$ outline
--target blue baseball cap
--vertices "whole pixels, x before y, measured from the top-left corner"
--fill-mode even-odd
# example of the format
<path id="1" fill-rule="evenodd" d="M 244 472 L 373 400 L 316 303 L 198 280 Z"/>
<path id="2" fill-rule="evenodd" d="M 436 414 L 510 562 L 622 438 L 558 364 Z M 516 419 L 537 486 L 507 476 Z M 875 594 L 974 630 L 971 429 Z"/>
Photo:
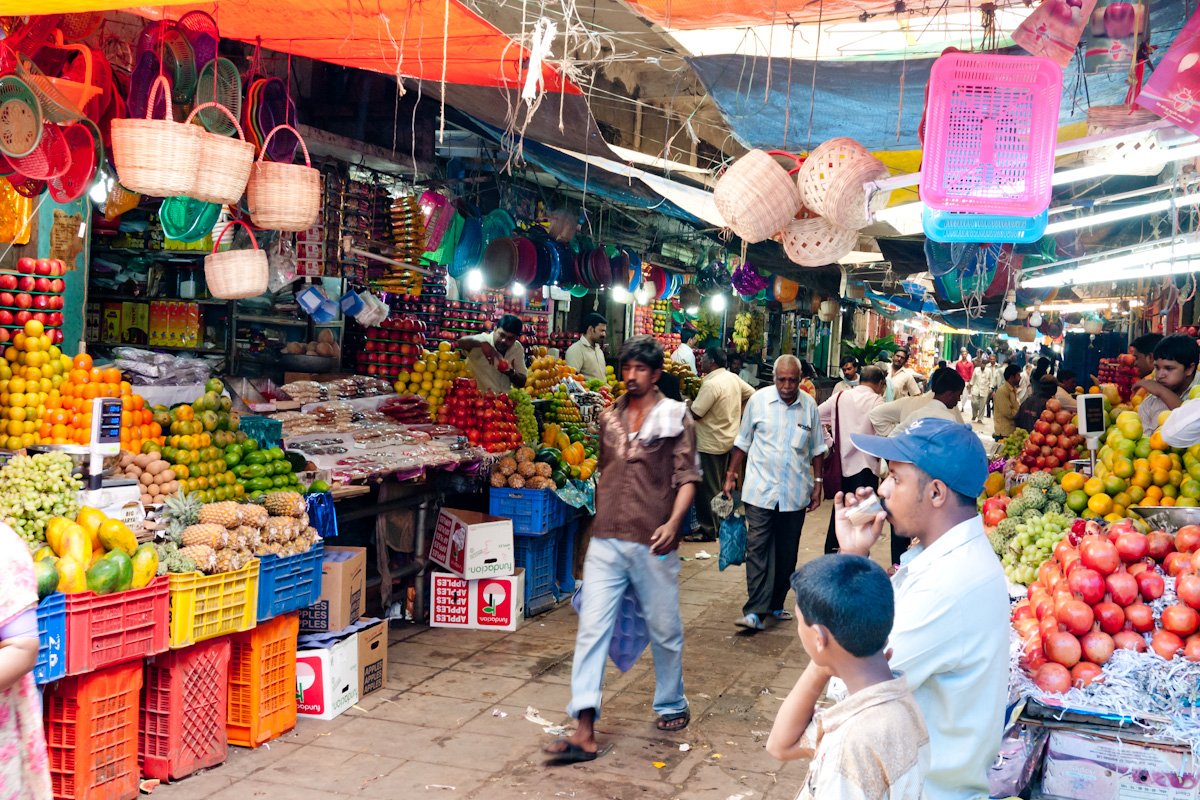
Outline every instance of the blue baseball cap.
<path id="1" fill-rule="evenodd" d="M 933 478 L 940 480 L 955 492 L 972 497 L 979 495 L 988 476 L 988 462 L 985 450 L 976 433 L 967 425 L 939 418 L 921 418 L 912 422 L 904 431 L 891 437 L 857 434 L 852 434 L 851 440 L 855 447 L 864 453 L 890 461 L 910 463 Z"/>

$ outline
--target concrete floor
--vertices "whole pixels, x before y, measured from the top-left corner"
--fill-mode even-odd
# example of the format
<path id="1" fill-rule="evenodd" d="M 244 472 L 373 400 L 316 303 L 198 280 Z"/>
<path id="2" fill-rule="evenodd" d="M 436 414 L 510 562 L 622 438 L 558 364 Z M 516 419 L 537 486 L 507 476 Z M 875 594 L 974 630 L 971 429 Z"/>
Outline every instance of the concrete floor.
<path id="1" fill-rule="evenodd" d="M 732 625 L 746 596 L 743 567 L 718 571 L 715 543 L 682 546 L 681 602 L 685 631 L 685 686 L 694 718 L 688 729 L 676 735 L 657 732 L 651 705 L 654 682 L 650 651 L 625 675 L 609 665 L 603 717 L 598 726 L 603 756 L 589 764 L 548 768 L 539 750 L 553 738 L 523 716 L 531 705 L 553 723 L 570 723 L 565 714 L 577 617 L 566 602 L 508 634 L 405 626 L 392 628 L 388 685 L 333 722 L 301 720 L 295 731 L 255 751 L 231 747 L 227 764 L 155 790 L 156 800 L 246 800 L 253 797 L 304 800 L 345 797 L 521 798 L 744 800 L 793 800 L 808 769 L 805 762 L 782 764 L 766 754 L 763 746 L 778 707 L 808 662 L 791 625 L 779 625 L 759 634 L 742 633 Z M 826 503 L 806 521 L 801 541 L 800 563 L 820 554 L 832 504 Z M 886 567 L 887 541 L 877 544 L 875 559 Z M 973 426 L 990 443 L 991 420 Z M 714 556 L 707 560 L 692 559 L 701 549 Z"/>

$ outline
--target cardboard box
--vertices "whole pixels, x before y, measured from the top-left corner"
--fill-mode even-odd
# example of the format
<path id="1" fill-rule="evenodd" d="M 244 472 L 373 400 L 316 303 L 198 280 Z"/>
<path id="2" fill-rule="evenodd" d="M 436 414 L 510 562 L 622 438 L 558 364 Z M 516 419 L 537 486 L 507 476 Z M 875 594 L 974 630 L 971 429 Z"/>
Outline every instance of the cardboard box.
<path id="1" fill-rule="evenodd" d="M 467 580 L 511 575 L 516 571 L 512 524 L 510 520 L 478 512 L 443 508 L 439 516 L 431 547 L 430 560 Z"/>
<path id="2" fill-rule="evenodd" d="M 322 592 L 318 601 L 300 612 L 300 630 L 307 632 L 338 632 L 349 626 L 362 616 L 364 606 L 366 578 L 366 548 L 330 546 L 326 545 L 322 566 Z"/>
<path id="3" fill-rule="evenodd" d="M 375 618 L 365 618 L 356 623 L 359 628 L 356 635 L 358 651 L 359 693 L 360 699 L 385 688 L 387 676 L 388 628 L 388 620 Z"/>
<path id="4" fill-rule="evenodd" d="M 1133 800 L 1137 798 L 1154 798 L 1158 800 L 1194 800 L 1197 795 L 1196 785 L 1200 778 L 1200 766 L 1188 755 L 1177 750 L 1119 741 L 1113 738 L 1070 730 L 1052 730 L 1043 765 L 1042 796 L 1062 800 Z"/>
<path id="5" fill-rule="evenodd" d="M 319 636 L 301 636 L 298 641 L 296 679 L 297 714 L 325 720 L 333 719 L 353 706 L 359 700 L 358 644 L 356 635 L 338 640 L 329 635 Z"/>
<path id="6" fill-rule="evenodd" d="M 447 573 L 431 572 L 430 626 L 487 630 L 515 631 L 524 617 L 524 569 L 518 569 L 515 575 L 493 578 L 487 578 L 468 581 Z"/>

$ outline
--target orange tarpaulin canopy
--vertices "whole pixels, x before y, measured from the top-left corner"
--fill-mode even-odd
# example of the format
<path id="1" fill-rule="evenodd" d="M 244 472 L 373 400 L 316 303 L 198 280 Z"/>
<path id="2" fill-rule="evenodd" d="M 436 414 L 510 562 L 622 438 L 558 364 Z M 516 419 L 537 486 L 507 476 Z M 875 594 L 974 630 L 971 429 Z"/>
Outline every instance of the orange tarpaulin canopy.
<path id="1" fill-rule="evenodd" d="M 761 0 L 626 0 L 633 9 L 653 22 L 669 28 L 682 29 L 699 29 L 723 27 L 736 27 L 774 23 L 807 23 L 844 21 L 859 18 L 864 12 L 870 15 L 894 15 L 897 3 L 892 0 L 774 0 L 768 3 Z M 945 3 L 925 4 L 912 3 L 913 11 L 920 12 L 924 6 L 932 6 L 939 13 L 969 6 L 971 0 L 945 0 Z"/>
<path id="2" fill-rule="evenodd" d="M 107 0 L 0 0 L 0 13 L 47 13 L 104 10 L 123 8 L 143 16 L 176 18 L 193 9 L 207 12 L 216 20 L 221 36 L 251 43 L 261 42 L 264 48 L 350 67 L 425 80 L 476 85 L 519 88 L 526 78 L 522 66 L 529 53 L 490 23 L 455 0 L 226 0 L 201 4 L 166 1 L 152 6 L 135 7 Z M 542 66 L 546 91 L 579 92 L 575 85 L 564 83 L 552 66 Z"/>

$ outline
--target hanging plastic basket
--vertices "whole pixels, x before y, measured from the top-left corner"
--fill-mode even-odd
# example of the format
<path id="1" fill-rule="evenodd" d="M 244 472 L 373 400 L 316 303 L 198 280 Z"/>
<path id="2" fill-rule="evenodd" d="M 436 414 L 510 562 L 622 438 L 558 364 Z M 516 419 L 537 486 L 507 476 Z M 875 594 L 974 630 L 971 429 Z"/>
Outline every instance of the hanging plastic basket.
<path id="1" fill-rule="evenodd" d="M 1146 157 L 1161 148 L 1157 131 L 1152 131 L 1134 139 L 1127 139 L 1086 151 L 1080 162 L 1085 165 L 1102 165 L 1116 175 L 1143 176 L 1155 176 L 1163 170 L 1163 163 L 1146 163 Z M 1151 112 L 1143 109 L 1135 109 L 1129 105 L 1099 106 L 1089 108 L 1087 116 L 1087 135 L 1091 136 L 1115 132 L 1156 122 L 1159 118 Z"/>
<path id="2" fill-rule="evenodd" d="M 947 243 L 955 242 L 976 243 L 980 242 L 997 243 L 1030 244 L 1043 238 L 1048 221 L 1048 211 L 1029 217 L 959 213 L 935 210 L 925 207 L 922 213 L 923 228 L 927 238 L 936 242 Z"/>
<path id="3" fill-rule="evenodd" d="M 193 189 L 186 195 L 202 201 L 223 204 L 237 204 L 246 190 L 247 184 L 254 161 L 254 146 L 245 140 L 243 131 L 230 111 L 213 102 L 207 105 L 225 113 L 235 126 L 237 137 L 227 137 L 201 129 L 200 163 Z M 190 125 L 196 115 L 205 106 L 199 106 L 190 113 L 185 122 Z"/>
<path id="4" fill-rule="evenodd" d="M 765 240 L 782 230 L 801 208 L 799 190 L 788 172 L 765 151 L 752 150 L 731 165 L 721 177 L 714 188 L 713 199 L 720 214 L 728 227 L 747 243 L 757 243 Z"/>
<path id="5" fill-rule="evenodd" d="M 145 195 L 165 197 L 192 194 L 200 167 L 203 130 L 200 126 L 174 122 L 172 115 L 169 84 L 161 74 L 152 85 L 145 119 L 113 119 L 112 124 L 112 148 L 114 162 L 121 184 L 131 191 Z M 164 120 L 153 119 L 154 95 L 160 91 L 166 96 L 166 114 Z"/>
<path id="6" fill-rule="evenodd" d="M 796 264 L 807 267 L 817 267 L 835 263 L 853 250 L 858 238 L 857 231 L 840 227 L 829 220 L 809 213 L 805 210 L 802 217 L 792 219 L 784 228 L 780 236 L 786 256 Z"/>
<path id="7" fill-rule="evenodd" d="M 268 133 L 262 151 L 250 174 L 246 192 L 251 219 L 260 228 L 284 231 L 302 231 L 312 227 L 318 221 L 321 207 L 321 173 L 312 167 L 309 152 L 298 131 L 289 125 L 279 125 Z M 304 165 L 266 161 L 264 157 L 267 151 L 266 144 L 281 130 L 290 131 L 297 139 L 304 156 Z"/>
<path id="8" fill-rule="evenodd" d="M 1050 201 L 1063 72 L 1052 60 L 1035 57 L 951 52 L 935 61 L 931 74 L 919 198 L 929 207 L 945 211 L 1031 217 L 1046 209 Z"/>
<path id="9" fill-rule="evenodd" d="M 205 276 L 209 291 L 215 299 L 242 299 L 261 295 L 267 290 L 269 277 L 267 254 L 259 248 L 251 228 L 240 220 L 234 220 L 225 226 L 215 240 L 213 252 L 205 257 Z M 217 252 L 223 237 L 233 225 L 242 225 L 250 236 L 252 249 Z"/>
<path id="10" fill-rule="evenodd" d="M 857 230 L 869 224 L 868 200 L 864 182 L 886 178 L 889 174 L 886 166 L 855 140 L 843 136 L 823 143 L 811 152 L 798 172 L 797 181 L 802 201 L 805 207 L 821 217 L 826 217 L 839 227 Z"/>

